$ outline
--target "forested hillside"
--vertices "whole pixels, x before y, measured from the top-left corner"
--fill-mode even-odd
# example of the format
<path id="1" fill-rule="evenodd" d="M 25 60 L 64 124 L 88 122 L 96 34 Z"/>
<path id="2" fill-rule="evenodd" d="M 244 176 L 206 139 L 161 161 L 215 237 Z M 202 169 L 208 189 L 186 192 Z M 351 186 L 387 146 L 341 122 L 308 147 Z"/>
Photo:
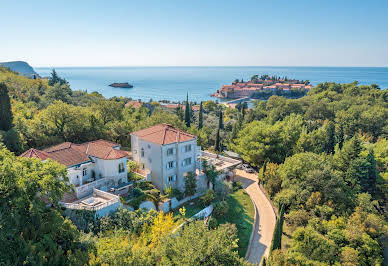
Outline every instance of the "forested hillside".
<path id="1" fill-rule="evenodd" d="M 234 110 L 210 101 L 202 103 L 199 112 L 163 109 L 157 101 L 151 103 L 155 108 L 152 113 L 144 106 L 137 109 L 123 107 L 129 99 L 118 97 L 107 99 L 95 92 L 72 91 L 68 83 L 54 72 L 50 79 L 29 79 L 0 67 L 0 137 L 5 146 L 0 147 L 0 255 L 0 264 L 54 264 L 94 265 L 123 263 L 140 265 L 175 264 L 184 261 L 187 265 L 214 264 L 234 265 L 243 264 L 236 251 L 236 229 L 229 225 L 210 229 L 199 223 L 193 223 L 178 235 L 171 234 L 176 222 L 168 215 L 123 211 L 94 223 L 75 226 L 69 219 L 65 218 L 56 203 L 69 188 L 56 176 L 66 176 L 64 167 L 54 162 L 48 164 L 16 157 L 10 151 L 17 155 L 31 147 L 40 148 L 66 141 L 78 143 L 101 138 L 118 142 L 124 147 L 130 147 L 130 132 L 159 123 L 168 123 L 197 135 L 200 146 L 221 152 L 226 148 L 239 153 L 244 160 L 260 170 L 258 178 L 277 207 L 283 206 L 285 219 L 281 241 L 275 245 L 283 248 L 272 251 L 266 263 L 272 265 L 383 265 L 383 246 L 387 246 L 388 148 L 388 93 L 374 85 L 360 86 L 356 83 L 345 84 L 323 83 L 312 89 L 308 95 L 299 99 L 287 99 L 274 95 L 267 101 L 257 101 L 252 109 L 240 104 Z M 54 204 L 54 208 L 48 208 L 39 195 L 43 195 Z M 186 102 L 186 108 L 193 103 Z"/>
<path id="2" fill-rule="evenodd" d="M 388 154 L 388 92 L 381 90 L 376 86 L 359 86 L 356 82 L 347 84 L 324 83 L 317 86 L 305 97 L 293 100 L 273 96 L 266 102 L 256 102 L 255 108 L 248 112 L 239 132 L 229 145 L 248 162 L 260 168 L 259 178 L 276 206 L 285 206 L 285 222 L 283 238 L 283 248 L 273 252 L 266 264 L 275 265 L 291 264 L 312 265 L 331 265 L 337 263 L 345 265 L 383 265 L 383 245 L 387 246 L 387 238 Z"/>

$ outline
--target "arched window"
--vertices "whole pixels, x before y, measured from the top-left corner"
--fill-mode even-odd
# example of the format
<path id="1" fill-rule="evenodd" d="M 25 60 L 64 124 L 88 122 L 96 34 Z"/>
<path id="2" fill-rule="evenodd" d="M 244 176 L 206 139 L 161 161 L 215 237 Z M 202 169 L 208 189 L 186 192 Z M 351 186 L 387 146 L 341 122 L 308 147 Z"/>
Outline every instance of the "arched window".
<path id="1" fill-rule="evenodd" d="M 141 157 L 144 157 L 144 148 L 141 148 Z"/>

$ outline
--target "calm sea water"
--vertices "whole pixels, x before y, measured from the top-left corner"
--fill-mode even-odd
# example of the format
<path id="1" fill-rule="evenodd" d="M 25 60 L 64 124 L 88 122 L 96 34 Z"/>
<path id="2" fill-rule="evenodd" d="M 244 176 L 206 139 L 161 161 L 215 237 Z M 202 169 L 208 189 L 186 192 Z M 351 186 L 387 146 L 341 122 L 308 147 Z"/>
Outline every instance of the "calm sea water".
<path id="1" fill-rule="evenodd" d="M 388 68 L 352 67 L 60 67 L 55 68 L 59 75 L 67 79 L 73 90 L 83 89 L 89 92 L 97 91 L 106 97 L 119 96 L 124 96 L 146 101 L 150 99 L 157 100 L 183 101 L 186 97 L 188 91 L 190 100 L 197 101 L 212 99 L 210 95 L 224 84 L 230 84 L 235 78 L 247 80 L 254 74 L 265 74 L 283 76 L 290 78 L 309 80 L 313 85 L 327 81 L 333 81 L 341 83 L 347 83 L 356 80 L 361 84 L 376 84 L 384 89 L 388 88 Z M 114 82 L 128 82 L 135 86 L 132 88 L 114 88 L 107 86 Z M 49 76 L 52 68 L 35 68 L 38 73 L 42 76 Z"/>

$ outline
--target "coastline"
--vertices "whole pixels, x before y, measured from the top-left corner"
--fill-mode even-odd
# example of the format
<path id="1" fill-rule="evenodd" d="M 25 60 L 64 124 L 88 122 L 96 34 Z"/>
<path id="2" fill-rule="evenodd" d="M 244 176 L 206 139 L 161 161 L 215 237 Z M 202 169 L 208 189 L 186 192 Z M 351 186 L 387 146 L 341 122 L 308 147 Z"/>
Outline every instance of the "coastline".
<path id="1" fill-rule="evenodd" d="M 90 92 L 96 91 L 109 98 L 115 96 L 120 96 L 129 97 L 136 100 L 140 99 L 144 101 L 155 100 L 168 100 L 172 102 L 180 102 L 186 100 L 186 94 L 189 93 L 190 99 L 197 102 L 209 100 L 218 100 L 210 95 L 223 86 L 221 85 L 229 84 L 236 78 L 247 80 L 254 74 L 263 74 L 287 76 L 291 78 L 300 79 L 308 79 L 314 86 L 321 82 L 330 81 L 342 83 L 348 83 L 358 80 L 360 84 L 377 84 L 384 89 L 388 88 L 388 68 L 367 68 L 351 67 L 347 68 L 335 67 L 255 67 L 251 66 L 241 67 L 235 67 L 230 66 L 226 67 L 54 67 L 60 76 L 66 78 L 73 90 L 86 90 Z M 131 90 L 111 87 L 107 85 L 121 80 L 130 80 L 132 84 L 137 84 Z M 41 76 L 49 76 L 53 67 L 47 68 L 36 67 L 35 70 Z M 218 102 L 223 102 L 219 98 Z"/>

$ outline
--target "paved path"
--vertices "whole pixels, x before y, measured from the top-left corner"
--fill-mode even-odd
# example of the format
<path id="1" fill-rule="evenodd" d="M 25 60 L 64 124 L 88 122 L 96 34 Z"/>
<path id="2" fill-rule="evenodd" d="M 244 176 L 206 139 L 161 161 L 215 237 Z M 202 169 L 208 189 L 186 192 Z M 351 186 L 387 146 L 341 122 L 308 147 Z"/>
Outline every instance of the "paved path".
<path id="1" fill-rule="evenodd" d="M 264 255 L 268 256 L 276 220 L 276 217 L 271 205 L 264 194 L 260 189 L 258 185 L 257 178 L 257 174 L 249 174 L 242 170 L 236 170 L 236 176 L 235 180 L 241 181 L 245 190 L 246 190 L 253 202 L 255 206 L 256 216 L 256 222 L 253 226 L 254 233 L 250 244 L 247 250 L 247 260 L 252 263 L 259 264 L 263 256 Z"/>

